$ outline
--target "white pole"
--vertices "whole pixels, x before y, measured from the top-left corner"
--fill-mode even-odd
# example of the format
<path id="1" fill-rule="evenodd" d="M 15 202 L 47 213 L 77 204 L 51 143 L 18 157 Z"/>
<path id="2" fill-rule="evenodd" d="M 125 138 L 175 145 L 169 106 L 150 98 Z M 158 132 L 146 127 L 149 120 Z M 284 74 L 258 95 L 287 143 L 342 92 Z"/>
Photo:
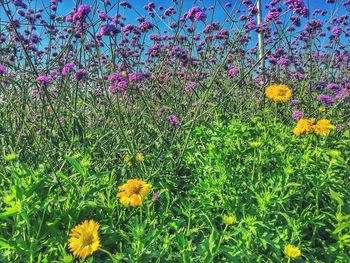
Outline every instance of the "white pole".
<path id="1" fill-rule="evenodd" d="M 265 66 L 264 51 L 264 42 L 263 35 L 260 31 L 258 34 L 259 56 L 259 58 L 261 67 L 263 70 Z M 258 12 L 257 17 L 258 27 L 262 22 L 262 7 L 261 0 L 257 0 L 256 4 L 257 6 Z"/>

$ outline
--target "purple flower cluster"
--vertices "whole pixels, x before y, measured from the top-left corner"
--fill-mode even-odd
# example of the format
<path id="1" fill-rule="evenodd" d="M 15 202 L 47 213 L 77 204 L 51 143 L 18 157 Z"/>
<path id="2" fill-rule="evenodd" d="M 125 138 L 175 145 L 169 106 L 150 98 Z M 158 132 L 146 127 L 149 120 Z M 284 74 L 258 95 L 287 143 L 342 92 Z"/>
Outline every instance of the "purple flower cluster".
<path id="1" fill-rule="evenodd" d="M 81 20 L 79 21 L 85 21 L 85 20 L 90 12 L 91 12 L 91 7 L 88 5 L 80 5 L 77 10 L 73 15 L 72 17 L 73 21 Z"/>
<path id="2" fill-rule="evenodd" d="M 66 76 L 67 75 L 68 75 L 72 72 L 75 65 L 72 63 L 68 63 L 64 65 L 62 70 L 62 74 Z"/>
<path id="3" fill-rule="evenodd" d="M 205 22 L 207 16 L 206 15 L 198 6 L 193 6 L 188 12 L 186 16 L 186 18 L 187 18 L 193 21 L 201 21 Z"/>
<path id="4" fill-rule="evenodd" d="M 86 69 L 79 69 L 75 72 L 74 77 L 74 78 L 77 82 L 78 81 L 82 80 L 87 76 L 88 72 Z"/>
<path id="5" fill-rule="evenodd" d="M 193 90 L 197 87 L 197 83 L 192 81 L 189 81 L 184 87 L 185 92 L 189 92 Z"/>
<path id="6" fill-rule="evenodd" d="M 135 72 L 130 74 L 130 78 L 129 78 L 131 82 L 135 82 L 138 83 L 142 82 L 145 77 L 145 75 L 141 72 Z"/>
<path id="7" fill-rule="evenodd" d="M 6 74 L 6 67 L 5 66 L 0 64 L 0 75 L 2 75 Z"/>
<path id="8" fill-rule="evenodd" d="M 124 92 L 128 84 L 128 80 L 126 76 L 120 73 L 111 73 L 108 77 L 108 82 L 109 80 L 110 84 L 108 91 L 112 94 L 116 94 L 118 92 Z"/>
<path id="9" fill-rule="evenodd" d="M 107 36 L 109 36 L 113 34 L 119 33 L 115 25 L 111 24 L 105 24 L 101 26 L 100 35 Z"/>
<path id="10" fill-rule="evenodd" d="M 237 67 L 232 67 L 228 70 L 228 74 L 232 77 L 234 77 L 238 75 L 239 71 Z"/>
<path id="11" fill-rule="evenodd" d="M 334 97 L 330 95 L 325 94 L 321 94 L 317 96 L 317 100 L 323 104 L 328 105 L 332 105 L 335 101 Z"/>
<path id="12" fill-rule="evenodd" d="M 38 84 L 45 86 L 48 86 L 51 82 L 51 80 L 49 79 L 50 78 L 44 75 L 39 75 L 41 76 L 38 76 L 36 80 Z"/>
<path id="13" fill-rule="evenodd" d="M 177 116 L 175 115 L 170 115 L 167 117 L 168 123 L 172 126 L 180 126 L 181 124 Z"/>
<path id="14" fill-rule="evenodd" d="M 293 111 L 292 117 L 294 120 L 298 120 L 303 117 L 303 113 L 300 111 L 296 109 Z"/>

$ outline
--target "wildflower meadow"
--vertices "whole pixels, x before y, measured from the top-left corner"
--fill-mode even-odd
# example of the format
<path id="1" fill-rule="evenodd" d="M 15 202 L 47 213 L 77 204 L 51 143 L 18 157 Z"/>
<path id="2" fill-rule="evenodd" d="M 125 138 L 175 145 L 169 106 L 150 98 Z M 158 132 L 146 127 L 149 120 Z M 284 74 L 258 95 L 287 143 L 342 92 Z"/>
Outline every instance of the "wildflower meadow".
<path id="1" fill-rule="evenodd" d="M 350 263 L 350 0 L 119 0 L 0 0 L 0 262 L 40 263 L 99 262 L 334 262 Z"/>

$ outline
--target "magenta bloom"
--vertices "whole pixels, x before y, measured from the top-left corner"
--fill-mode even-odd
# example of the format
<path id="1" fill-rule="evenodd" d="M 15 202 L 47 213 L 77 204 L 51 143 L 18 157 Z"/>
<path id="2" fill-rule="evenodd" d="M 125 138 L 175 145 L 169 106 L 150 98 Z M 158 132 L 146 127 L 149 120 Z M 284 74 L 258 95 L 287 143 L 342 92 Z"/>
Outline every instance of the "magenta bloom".
<path id="1" fill-rule="evenodd" d="M 193 90 L 197 87 L 197 83 L 192 81 L 191 81 L 187 83 L 184 88 L 185 92 L 189 92 Z"/>
<path id="2" fill-rule="evenodd" d="M 300 102 L 296 99 L 292 99 L 290 103 L 291 106 L 294 106 L 298 104 Z"/>
<path id="3" fill-rule="evenodd" d="M 116 26 L 112 24 L 106 24 L 101 26 L 100 34 L 105 36 L 109 36 L 113 34 L 115 31 L 116 33 Z"/>
<path id="4" fill-rule="evenodd" d="M 179 126 L 181 124 L 179 120 L 176 115 L 170 115 L 167 117 L 168 123 L 172 126 Z"/>
<path id="5" fill-rule="evenodd" d="M 142 81 L 144 78 L 144 74 L 140 72 L 133 72 L 135 73 L 131 73 L 130 76 L 130 81 L 138 83 L 142 82 Z"/>
<path id="6" fill-rule="evenodd" d="M 73 63 L 68 63 L 66 64 L 65 64 L 62 70 L 62 74 L 65 75 L 67 75 L 73 71 L 74 65 Z"/>
<path id="7" fill-rule="evenodd" d="M 0 75 L 4 75 L 6 72 L 6 67 L 0 64 Z"/>
<path id="8" fill-rule="evenodd" d="M 317 100 L 323 104 L 328 105 L 332 105 L 335 101 L 334 97 L 330 95 L 325 94 L 321 94 L 317 96 Z"/>
<path id="9" fill-rule="evenodd" d="M 88 5 L 80 5 L 77 10 L 75 14 L 73 16 L 73 20 L 75 21 L 80 20 L 84 21 L 87 17 L 91 10 L 91 7 Z"/>
<path id="10" fill-rule="evenodd" d="M 50 79 L 46 76 L 45 75 L 42 75 L 38 76 L 36 80 L 38 84 L 42 85 L 47 86 L 51 83 Z"/>
<path id="11" fill-rule="evenodd" d="M 294 120 L 298 120 L 303 117 L 303 113 L 300 111 L 296 109 L 296 111 L 295 109 L 292 115 L 292 117 Z"/>
<path id="12" fill-rule="evenodd" d="M 128 80 L 127 77 L 120 73 L 112 73 L 108 76 L 108 80 L 110 83 L 109 92 L 112 94 L 116 94 L 119 90 L 119 92 L 123 92 L 126 88 L 128 84 Z"/>
<path id="13" fill-rule="evenodd" d="M 342 31 L 341 27 L 337 26 L 335 26 L 332 30 L 332 34 L 337 37 L 339 37 L 341 35 Z"/>
<path id="14" fill-rule="evenodd" d="M 230 76 L 234 77 L 235 76 L 237 75 L 239 71 L 238 68 L 234 67 L 231 67 L 228 72 Z"/>
<path id="15" fill-rule="evenodd" d="M 87 74 L 88 73 L 87 70 L 83 69 L 79 69 L 74 75 L 74 79 L 78 81 L 82 80 Z"/>

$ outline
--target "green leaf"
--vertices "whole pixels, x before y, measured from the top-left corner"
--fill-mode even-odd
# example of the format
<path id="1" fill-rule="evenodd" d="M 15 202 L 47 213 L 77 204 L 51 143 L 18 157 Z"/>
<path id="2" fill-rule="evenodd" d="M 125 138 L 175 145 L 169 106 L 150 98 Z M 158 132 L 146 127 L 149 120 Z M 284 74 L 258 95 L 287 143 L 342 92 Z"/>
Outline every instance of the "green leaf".
<path id="1" fill-rule="evenodd" d="M 340 194 L 336 192 L 331 189 L 330 190 L 330 196 L 333 200 L 337 201 L 340 206 L 343 206 L 344 205 L 341 194 Z"/>
<path id="2" fill-rule="evenodd" d="M 0 250 L 11 250 L 16 248 L 12 246 L 8 243 L 2 239 L 0 239 Z"/>

